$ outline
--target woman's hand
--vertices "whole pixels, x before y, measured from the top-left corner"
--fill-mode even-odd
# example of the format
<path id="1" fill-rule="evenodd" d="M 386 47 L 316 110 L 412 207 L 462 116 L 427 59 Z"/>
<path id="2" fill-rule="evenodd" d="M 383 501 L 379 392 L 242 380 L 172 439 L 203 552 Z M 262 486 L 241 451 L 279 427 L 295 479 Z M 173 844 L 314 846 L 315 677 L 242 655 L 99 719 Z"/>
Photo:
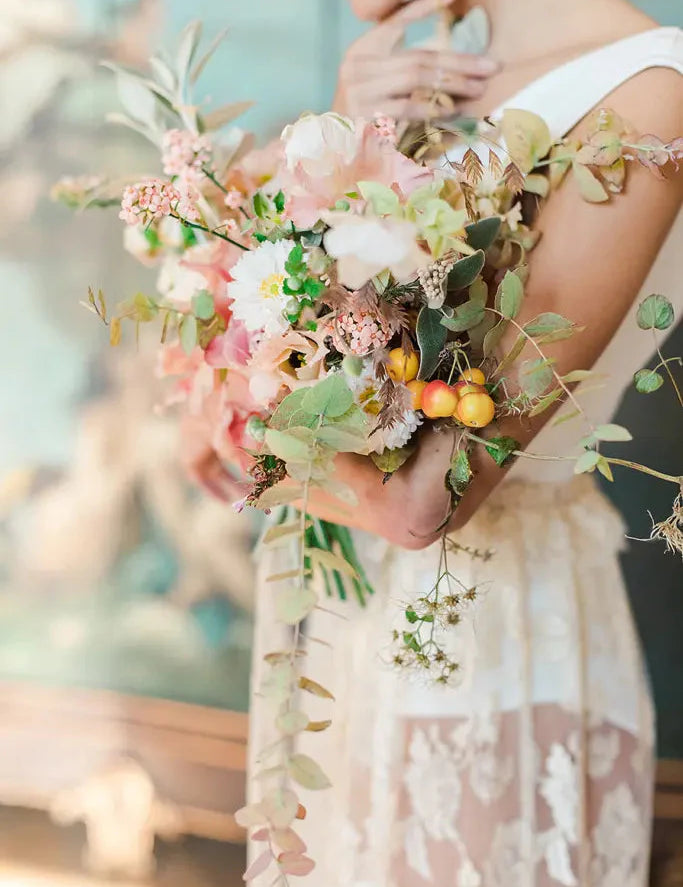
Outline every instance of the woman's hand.
<path id="1" fill-rule="evenodd" d="M 444 7 L 444 0 L 412 0 L 365 34 L 349 48 L 340 68 L 339 82 L 335 108 L 348 116 L 369 118 L 377 113 L 403 120 L 424 120 L 434 116 L 436 106 L 431 97 L 438 92 L 451 98 L 455 111 L 463 100 L 478 99 L 484 94 L 488 79 L 500 69 L 498 63 L 486 57 L 458 53 L 449 49 L 397 49 L 406 26 Z"/>

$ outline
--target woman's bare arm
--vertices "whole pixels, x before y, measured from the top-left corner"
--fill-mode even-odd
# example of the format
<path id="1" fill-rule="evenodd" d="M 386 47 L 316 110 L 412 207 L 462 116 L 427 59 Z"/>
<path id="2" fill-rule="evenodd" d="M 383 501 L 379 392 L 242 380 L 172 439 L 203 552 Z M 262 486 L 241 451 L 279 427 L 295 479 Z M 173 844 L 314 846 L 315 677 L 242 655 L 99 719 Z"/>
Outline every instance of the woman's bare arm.
<path id="1" fill-rule="evenodd" d="M 586 327 L 582 333 L 547 348 L 560 375 L 576 368 L 591 368 L 608 343 L 637 295 L 680 208 L 683 197 L 683 170 L 661 182 L 637 164 L 632 165 L 624 194 L 616 196 L 608 206 L 585 203 L 570 179 L 549 199 L 537 223 L 544 236 L 530 256 L 530 275 L 521 323 L 544 311 L 555 311 Z M 356 491 L 358 506 L 343 513 L 341 504 L 326 496 L 316 497 L 316 508 L 323 516 L 383 535 L 394 543 L 409 548 L 422 548 L 437 538 L 436 529 L 447 514 L 448 498 L 443 482 L 453 447 L 452 433 L 424 433 L 418 453 L 384 486 L 379 472 L 366 458 L 348 457 L 339 459 L 338 476 Z M 683 77 L 666 69 L 652 69 L 624 84 L 603 102 L 633 124 L 641 133 L 654 132 L 671 138 L 683 131 Z M 505 475 L 486 455 L 475 464 L 477 474 L 449 524 L 453 530 L 464 524 Z M 495 434 L 509 434 L 526 447 L 553 413 L 548 411 L 532 421 L 509 418 L 498 423 Z"/>
<path id="2" fill-rule="evenodd" d="M 403 4 L 403 0 L 351 0 L 351 6 L 355 14 L 361 19 L 367 21 L 377 21 L 386 17 Z"/>

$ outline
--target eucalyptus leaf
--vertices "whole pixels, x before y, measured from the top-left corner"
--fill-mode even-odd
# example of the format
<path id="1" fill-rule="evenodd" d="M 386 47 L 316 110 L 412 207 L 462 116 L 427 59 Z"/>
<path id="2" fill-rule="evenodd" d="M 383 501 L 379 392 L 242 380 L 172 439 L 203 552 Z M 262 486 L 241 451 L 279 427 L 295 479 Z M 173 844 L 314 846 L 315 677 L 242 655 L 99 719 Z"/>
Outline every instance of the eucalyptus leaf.
<path id="1" fill-rule="evenodd" d="M 590 473 L 594 471 L 597 466 L 600 459 L 600 454 L 594 450 L 586 450 L 577 460 L 574 467 L 574 474 Z"/>
<path id="2" fill-rule="evenodd" d="M 624 442 L 631 441 L 633 438 L 630 432 L 622 426 L 610 423 L 608 424 L 599 425 L 593 432 L 595 438 L 600 441 L 613 442 Z"/>
<path id="3" fill-rule="evenodd" d="M 533 399 L 542 395 L 547 389 L 551 383 L 554 377 L 551 363 L 546 359 L 538 358 L 525 361 L 521 364 L 519 372 L 519 382 L 522 389 L 529 398 Z"/>
<path id="4" fill-rule="evenodd" d="M 299 688 L 319 698 L 323 698 L 333 700 L 335 699 L 334 695 L 326 688 L 316 681 L 301 675 L 299 679 L 298 684 Z"/>
<path id="5" fill-rule="evenodd" d="M 192 299 L 192 309 L 195 317 L 201 320 L 209 320 L 215 315 L 215 310 L 213 297 L 208 290 L 200 290 Z"/>
<path id="6" fill-rule="evenodd" d="M 269 421 L 269 427 L 280 431 L 284 431 L 292 427 L 302 426 L 311 428 L 318 424 L 318 417 L 303 409 L 302 402 L 307 392 L 307 388 L 300 388 L 285 397 L 275 410 Z"/>
<path id="7" fill-rule="evenodd" d="M 306 755 L 300 753 L 292 755 L 288 763 L 288 770 L 291 777 L 302 786 L 310 790 L 320 790 L 330 787 L 331 784 L 329 779 L 321 768 L 313 759 Z"/>
<path id="8" fill-rule="evenodd" d="M 312 456 L 310 444 L 294 435 L 291 431 L 287 432 L 279 431 L 272 428 L 268 428 L 265 433 L 265 442 L 271 452 L 276 456 L 286 462 L 308 462 Z"/>
<path id="9" fill-rule="evenodd" d="M 180 343 L 185 353 L 189 355 L 193 351 L 197 344 L 197 320 L 192 314 L 184 315 L 179 325 L 179 331 Z"/>
<path id="10" fill-rule="evenodd" d="M 491 329 L 485 335 L 483 343 L 483 352 L 485 357 L 490 357 L 502 338 L 509 324 L 509 320 L 502 319 Z"/>
<path id="11" fill-rule="evenodd" d="M 593 173 L 584 165 L 575 161 L 572 165 L 573 174 L 578 185 L 581 196 L 588 202 L 597 203 L 609 201 L 609 195 L 603 186 Z"/>
<path id="12" fill-rule="evenodd" d="M 524 325 L 524 331 L 532 338 L 541 343 L 547 343 L 571 337 L 577 329 L 573 322 L 559 314 L 552 312 L 546 312 L 539 315 Z"/>
<path id="13" fill-rule="evenodd" d="M 275 613 L 278 620 L 287 625 L 295 625 L 304 620 L 313 610 L 317 603 L 317 595 L 310 585 L 306 584 L 302 586 L 294 585 L 277 593 L 275 600 Z"/>
<path id="14" fill-rule="evenodd" d="M 321 443 L 340 453 L 355 453 L 363 455 L 367 454 L 368 448 L 366 435 L 350 432 L 338 427 L 334 423 L 320 428 L 316 434 L 316 438 Z"/>
<path id="15" fill-rule="evenodd" d="M 418 316 L 416 327 L 416 333 L 420 357 L 420 364 L 417 378 L 421 380 L 428 380 L 437 369 L 441 352 L 445 344 L 447 337 L 446 329 L 441 324 L 443 314 L 440 310 L 423 307 Z"/>
<path id="16" fill-rule="evenodd" d="M 600 457 L 597 463 L 597 470 L 609 481 L 613 483 L 614 479 L 610 464 L 608 462 L 605 457 L 601 456 Z"/>
<path id="17" fill-rule="evenodd" d="M 529 411 L 528 416 L 531 418 L 541 414 L 551 407 L 555 402 L 561 398 L 564 393 L 563 389 L 558 387 L 540 399 L 536 405 Z"/>
<path id="18" fill-rule="evenodd" d="M 504 140 L 511 158 L 518 167 L 525 173 L 530 172 L 536 164 L 548 154 L 552 145 L 552 137 L 545 121 L 537 115 L 528 111 L 510 108 L 504 111 L 501 123 L 501 129 Z"/>
<path id="19" fill-rule="evenodd" d="M 374 213 L 379 216 L 392 215 L 398 212 L 400 205 L 399 198 L 395 191 L 385 185 L 372 181 L 359 181 L 357 184 L 361 195 L 372 207 Z"/>
<path id="20" fill-rule="evenodd" d="M 312 387 L 307 389 L 301 403 L 302 408 L 310 414 L 332 418 L 341 416 L 347 412 L 353 404 L 353 396 L 342 374 L 335 373 L 330 375 Z"/>

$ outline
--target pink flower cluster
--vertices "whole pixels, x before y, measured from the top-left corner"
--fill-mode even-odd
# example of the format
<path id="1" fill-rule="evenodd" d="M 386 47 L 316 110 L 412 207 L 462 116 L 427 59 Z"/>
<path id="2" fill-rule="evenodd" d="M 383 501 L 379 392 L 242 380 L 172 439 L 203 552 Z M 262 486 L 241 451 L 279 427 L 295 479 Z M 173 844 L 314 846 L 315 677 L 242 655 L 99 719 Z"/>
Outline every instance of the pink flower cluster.
<path id="1" fill-rule="evenodd" d="M 352 309 L 337 316 L 337 335 L 341 334 L 345 338 L 347 346 L 352 354 L 359 356 L 364 356 L 377 349 L 385 347 L 392 337 L 392 330 L 384 327 L 380 318 L 374 313 L 357 309 Z"/>
<path id="2" fill-rule="evenodd" d="M 238 210 L 244 204 L 244 195 L 238 189 L 232 188 L 226 194 L 224 198 L 224 203 L 227 208 L 233 210 Z"/>
<path id="3" fill-rule="evenodd" d="M 394 118 L 379 114 L 375 114 L 373 121 L 374 127 L 381 139 L 395 146 L 398 140 L 397 131 L 397 123 Z"/>
<path id="4" fill-rule="evenodd" d="M 181 217 L 190 221 L 195 221 L 199 219 L 199 214 L 196 208 L 171 184 L 158 179 L 149 179 L 128 186 L 124 189 L 119 217 L 129 225 L 148 225 L 174 213 Z"/>
<path id="5" fill-rule="evenodd" d="M 197 135 L 188 130 L 172 129 L 164 133 L 162 144 L 162 159 L 164 174 L 171 176 L 179 176 L 195 181 L 201 173 L 201 169 L 211 161 L 212 148 L 210 140 L 207 135 Z"/>

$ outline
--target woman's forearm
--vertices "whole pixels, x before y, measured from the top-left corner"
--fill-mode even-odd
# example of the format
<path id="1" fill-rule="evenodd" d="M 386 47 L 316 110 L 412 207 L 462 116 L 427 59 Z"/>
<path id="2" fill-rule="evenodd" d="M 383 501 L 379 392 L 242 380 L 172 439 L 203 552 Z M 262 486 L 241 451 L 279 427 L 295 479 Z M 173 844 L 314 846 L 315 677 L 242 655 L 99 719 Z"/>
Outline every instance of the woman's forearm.
<path id="1" fill-rule="evenodd" d="M 391 13 L 405 2 L 405 0 L 351 0 L 352 7 L 356 15 L 363 20 L 372 21 L 381 20 Z"/>

